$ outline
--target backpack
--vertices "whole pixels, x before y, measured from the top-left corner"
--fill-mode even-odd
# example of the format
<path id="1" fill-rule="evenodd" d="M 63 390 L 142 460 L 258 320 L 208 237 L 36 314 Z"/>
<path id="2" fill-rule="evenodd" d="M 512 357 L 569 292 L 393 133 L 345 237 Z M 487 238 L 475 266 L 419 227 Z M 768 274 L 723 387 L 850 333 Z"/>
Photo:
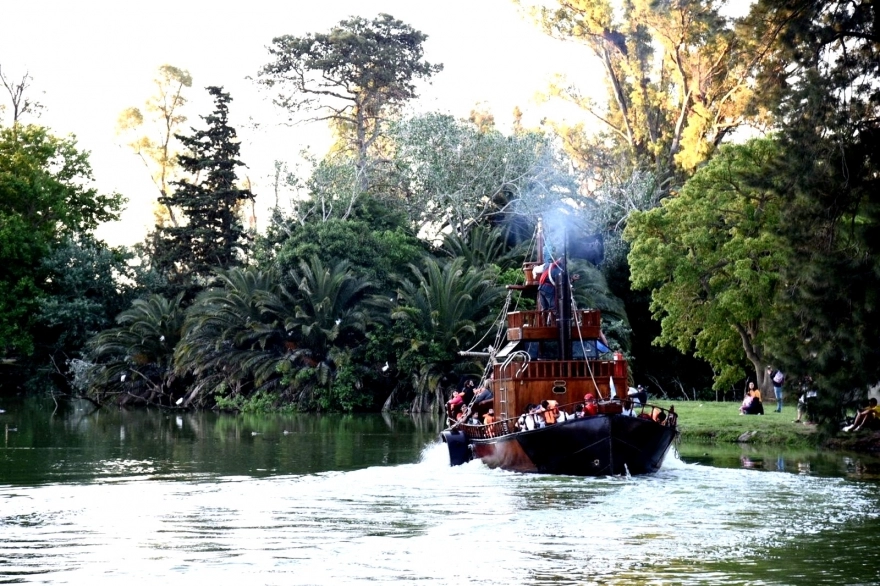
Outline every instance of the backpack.
<path id="1" fill-rule="evenodd" d="M 781 385 L 784 381 L 784 375 L 781 371 L 777 371 L 774 376 L 773 378 L 773 382 L 778 385 Z"/>

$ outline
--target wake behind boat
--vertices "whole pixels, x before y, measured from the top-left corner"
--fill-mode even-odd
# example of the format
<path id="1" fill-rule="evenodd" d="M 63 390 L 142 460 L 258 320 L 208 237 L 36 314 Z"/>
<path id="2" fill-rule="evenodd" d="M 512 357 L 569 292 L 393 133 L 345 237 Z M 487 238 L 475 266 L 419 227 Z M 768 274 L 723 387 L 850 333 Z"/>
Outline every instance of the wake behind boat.
<path id="1" fill-rule="evenodd" d="M 628 365 L 622 354 L 608 352 L 601 330 L 601 312 L 576 308 L 573 303 L 564 252 L 560 259 L 543 262 L 544 237 L 539 223 L 536 245 L 537 261 L 524 263 L 525 284 L 508 287 L 536 300 L 538 310 L 506 312 L 504 342 L 488 353 L 487 377 L 471 398 L 449 408 L 449 427 L 441 435 L 449 450 L 451 465 L 459 465 L 477 457 L 490 467 L 514 471 L 589 476 L 656 473 L 677 433 L 677 416 L 672 408 L 667 409 L 630 397 Z"/>

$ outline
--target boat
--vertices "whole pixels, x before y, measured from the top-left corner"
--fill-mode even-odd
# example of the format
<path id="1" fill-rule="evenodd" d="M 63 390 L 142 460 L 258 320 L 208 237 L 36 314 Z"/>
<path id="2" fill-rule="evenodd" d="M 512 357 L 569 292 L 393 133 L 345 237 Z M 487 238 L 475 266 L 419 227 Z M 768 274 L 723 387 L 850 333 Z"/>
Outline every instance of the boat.
<path id="1" fill-rule="evenodd" d="M 565 246 L 555 268 L 561 278 L 557 278 L 555 308 L 545 309 L 539 298 L 539 280 L 543 271 L 554 270 L 544 258 L 544 234 L 539 220 L 535 241 L 535 260 L 523 263 L 524 284 L 507 286 L 511 293 L 536 300 L 536 310 L 510 311 L 507 302 L 496 344 L 486 352 L 461 352 L 466 356 L 482 356 L 488 359 L 481 384 L 492 392 L 489 400 L 464 402 L 460 405 L 470 417 L 457 419 L 452 411 L 447 412 L 449 426 L 441 434 L 453 466 L 477 459 L 492 468 L 518 472 L 586 476 L 629 475 L 649 474 L 657 471 L 678 434 L 675 407 L 665 408 L 633 397 L 628 364 L 621 352 L 611 352 L 603 342 L 600 310 L 574 307 L 570 279 L 565 270 Z M 480 418 L 491 412 L 488 424 Z M 590 401 L 586 410 L 582 409 L 585 399 Z M 544 403 L 545 408 L 528 409 Z M 540 420 L 557 420 L 549 424 Z"/>

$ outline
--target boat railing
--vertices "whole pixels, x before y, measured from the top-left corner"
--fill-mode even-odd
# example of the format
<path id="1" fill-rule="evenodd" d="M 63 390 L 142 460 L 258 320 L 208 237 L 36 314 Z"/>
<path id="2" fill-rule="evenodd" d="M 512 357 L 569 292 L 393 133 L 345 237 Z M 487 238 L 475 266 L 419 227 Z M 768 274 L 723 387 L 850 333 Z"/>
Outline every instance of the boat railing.
<path id="1" fill-rule="evenodd" d="M 473 425 L 459 422 L 458 426 L 469 439 L 492 439 L 514 434 L 522 430 L 518 428 L 518 421 L 522 415 L 502 420 L 485 425 Z M 677 415 L 673 407 L 665 408 L 649 403 L 633 406 L 633 417 L 655 421 L 660 426 L 677 427 Z M 606 415 L 621 414 L 623 410 L 623 403 L 617 400 L 598 402 L 598 415 Z M 568 414 L 578 402 L 558 406 L 559 410 L 564 410 Z M 574 418 L 574 415 L 568 415 L 568 419 Z"/>
<path id="2" fill-rule="evenodd" d="M 556 327 L 556 314 L 550 311 L 534 310 L 521 311 L 511 312 L 507 314 L 507 320 L 508 328 L 512 329 L 516 328 L 544 326 Z M 573 321 L 573 326 L 584 326 L 601 327 L 601 311 L 594 309 L 585 309 L 583 310 L 578 310 L 572 315 Z"/>
<path id="3" fill-rule="evenodd" d="M 519 367 L 515 373 L 506 371 L 508 364 L 502 365 L 496 378 L 535 379 L 585 378 L 627 377 L 627 363 L 622 360 L 571 360 L 567 361 L 559 360 L 533 360 L 528 362 L 525 368 Z"/>

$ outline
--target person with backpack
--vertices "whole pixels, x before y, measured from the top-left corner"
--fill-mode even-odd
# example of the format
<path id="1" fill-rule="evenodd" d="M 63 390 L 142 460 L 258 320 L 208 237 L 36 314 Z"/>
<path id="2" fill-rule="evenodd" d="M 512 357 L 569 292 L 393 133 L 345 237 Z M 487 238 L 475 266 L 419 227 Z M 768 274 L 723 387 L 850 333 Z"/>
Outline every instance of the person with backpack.
<path id="1" fill-rule="evenodd" d="M 783 372 L 775 369 L 771 366 L 767 366 L 768 375 L 772 382 L 777 406 L 775 412 L 781 413 L 783 398 L 783 387 L 785 380 L 785 376 Z"/>

